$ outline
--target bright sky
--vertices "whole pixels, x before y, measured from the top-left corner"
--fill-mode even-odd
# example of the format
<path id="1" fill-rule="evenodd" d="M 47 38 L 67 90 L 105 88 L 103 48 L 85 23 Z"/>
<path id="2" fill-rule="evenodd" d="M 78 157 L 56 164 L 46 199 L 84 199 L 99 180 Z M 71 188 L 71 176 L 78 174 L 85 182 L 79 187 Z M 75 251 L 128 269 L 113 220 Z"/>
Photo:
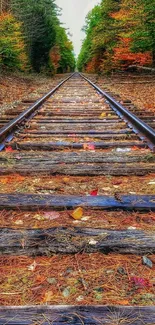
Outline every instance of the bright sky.
<path id="1" fill-rule="evenodd" d="M 87 14 L 94 6 L 100 2 L 100 0 L 57 0 L 55 1 L 58 6 L 62 8 L 62 15 L 59 20 L 63 23 L 65 28 L 69 28 L 70 33 L 74 36 L 70 37 L 73 43 L 76 56 L 79 54 L 81 46 L 82 41 L 85 37 L 85 33 L 80 30 L 83 26 L 85 22 L 85 18 Z"/>

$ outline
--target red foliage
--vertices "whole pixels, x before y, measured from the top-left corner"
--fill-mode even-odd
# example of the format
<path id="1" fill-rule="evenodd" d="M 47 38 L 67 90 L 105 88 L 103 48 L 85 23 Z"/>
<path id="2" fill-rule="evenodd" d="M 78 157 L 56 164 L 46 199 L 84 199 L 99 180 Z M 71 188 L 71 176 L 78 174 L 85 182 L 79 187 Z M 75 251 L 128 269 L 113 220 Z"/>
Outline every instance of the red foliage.
<path id="1" fill-rule="evenodd" d="M 140 53 L 142 52 L 136 53 L 131 52 L 130 48 L 131 46 L 131 38 L 122 38 L 118 46 L 114 48 L 114 54 L 113 59 L 116 66 L 120 66 L 123 68 L 125 68 L 133 64 L 146 65 L 151 64 L 152 58 L 151 59 L 151 54 L 150 52 Z"/>
<path id="2" fill-rule="evenodd" d="M 90 73 L 94 73 L 98 71 L 99 70 L 100 62 L 100 58 L 99 60 L 98 56 L 94 56 L 91 60 L 91 61 L 88 62 L 87 65 L 85 69 L 86 72 Z"/>

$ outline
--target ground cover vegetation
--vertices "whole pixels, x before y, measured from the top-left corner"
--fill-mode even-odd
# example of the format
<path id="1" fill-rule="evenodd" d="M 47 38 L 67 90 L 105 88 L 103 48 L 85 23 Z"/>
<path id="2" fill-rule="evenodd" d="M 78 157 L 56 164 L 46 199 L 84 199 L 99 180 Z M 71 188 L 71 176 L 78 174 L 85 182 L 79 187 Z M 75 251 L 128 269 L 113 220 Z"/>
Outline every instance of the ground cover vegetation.
<path id="1" fill-rule="evenodd" d="M 94 7 L 92 11 L 89 12 L 86 18 L 85 25 L 83 28 L 86 34 L 78 59 L 77 66 L 80 71 L 93 72 L 98 72 L 109 71 L 119 69 L 125 69 L 132 65 L 151 66 L 155 66 L 155 32 L 154 34 L 155 26 L 155 0 L 102 0 L 100 4 Z"/>
<path id="2" fill-rule="evenodd" d="M 6 0 L 8 1 L 0 0 L 0 69 L 15 70 L 32 70 L 37 72 L 48 71 L 55 73 L 56 72 L 69 72 L 74 70 L 75 62 L 72 43 L 69 39 L 66 29 L 62 27 L 59 18 L 60 10 L 56 5 L 54 0 L 37 0 L 39 1 L 31 0 Z"/>

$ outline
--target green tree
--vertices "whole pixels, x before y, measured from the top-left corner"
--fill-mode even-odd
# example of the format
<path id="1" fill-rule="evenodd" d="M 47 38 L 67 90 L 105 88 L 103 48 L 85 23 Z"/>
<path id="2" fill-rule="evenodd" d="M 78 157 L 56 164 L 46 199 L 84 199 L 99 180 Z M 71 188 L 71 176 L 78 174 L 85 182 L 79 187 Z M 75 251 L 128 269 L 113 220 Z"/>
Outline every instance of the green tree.
<path id="1" fill-rule="evenodd" d="M 7 13 L 3 13 L 0 17 L 0 67 L 4 69 L 4 68 L 11 69 L 18 69 L 23 70 L 27 67 L 28 61 L 25 50 L 25 45 L 23 39 L 21 25 L 12 15 L 12 14 Z"/>
<path id="2" fill-rule="evenodd" d="M 60 54 L 60 59 L 59 63 L 58 72 L 67 72 L 74 71 L 75 67 L 75 59 L 73 51 L 73 47 L 72 43 L 69 39 L 67 35 L 66 31 L 63 27 L 59 26 L 57 26 L 56 33 L 56 43 L 59 48 Z"/>
<path id="3" fill-rule="evenodd" d="M 83 30 L 86 34 L 86 37 L 84 41 L 83 42 L 81 50 L 79 56 L 78 55 L 77 66 L 78 70 L 81 71 L 87 68 L 87 64 L 92 60 L 94 52 L 93 54 L 94 47 L 93 49 L 93 42 L 95 35 L 95 29 L 101 20 L 101 7 L 98 5 L 94 7 L 88 14 L 85 21 L 85 27 L 84 25 Z"/>
<path id="4" fill-rule="evenodd" d="M 135 52 L 140 51 L 144 53 L 148 51 L 150 51 L 152 55 L 153 66 L 154 64 L 155 66 L 155 0 L 139 0 L 136 2 L 135 9 L 135 18 L 138 22 L 137 27 L 134 31 L 133 35 L 132 33 L 133 41 L 132 50 Z M 139 15 L 137 14 L 140 13 Z"/>
<path id="5" fill-rule="evenodd" d="M 54 46 L 56 38 L 56 26 L 58 23 L 57 13 L 56 10 L 56 6 L 53 0 L 38 0 L 36 3 L 36 0 L 12 0 L 12 9 L 15 15 L 23 24 L 23 32 L 25 37 L 25 41 L 27 45 L 27 49 L 31 64 L 34 69 L 39 73 L 43 68 L 47 68 L 49 63 L 49 52 L 52 46 Z"/>

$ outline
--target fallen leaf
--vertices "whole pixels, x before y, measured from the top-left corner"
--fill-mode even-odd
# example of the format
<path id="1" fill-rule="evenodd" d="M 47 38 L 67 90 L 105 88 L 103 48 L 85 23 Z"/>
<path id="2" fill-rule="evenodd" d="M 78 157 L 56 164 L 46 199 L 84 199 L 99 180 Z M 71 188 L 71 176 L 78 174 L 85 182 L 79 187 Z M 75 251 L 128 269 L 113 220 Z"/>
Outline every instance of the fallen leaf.
<path id="1" fill-rule="evenodd" d="M 122 184 L 122 181 L 120 180 L 118 181 L 113 181 L 112 184 L 114 185 L 118 185 Z"/>
<path id="2" fill-rule="evenodd" d="M 70 293 L 70 288 L 68 287 L 69 288 L 65 288 L 62 293 L 65 298 L 69 297 Z"/>
<path id="3" fill-rule="evenodd" d="M 148 279 L 144 278 L 137 277 L 135 276 L 136 277 L 131 277 L 130 280 L 132 284 L 133 285 L 134 285 L 139 288 L 147 288 L 151 287 L 151 285 Z"/>
<path id="4" fill-rule="evenodd" d="M 112 189 L 109 187 L 103 187 L 102 190 L 104 191 L 108 191 Z"/>
<path id="5" fill-rule="evenodd" d="M 83 300 L 84 298 L 85 297 L 81 295 L 77 297 L 76 300 L 77 301 L 79 302 Z"/>
<path id="6" fill-rule="evenodd" d="M 32 264 L 27 267 L 29 271 L 33 271 L 34 272 L 36 268 L 37 264 L 34 260 L 34 262 Z"/>
<path id="7" fill-rule="evenodd" d="M 149 267 L 150 268 L 154 267 L 153 266 L 153 264 L 151 260 L 145 256 L 144 257 L 143 255 L 142 260 L 143 265 L 145 265 Z"/>
<path id="8" fill-rule="evenodd" d="M 91 191 L 90 194 L 92 196 L 97 196 L 98 193 L 98 189 Z"/>
<path id="9" fill-rule="evenodd" d="M 16 220 L 14 223 L 17 225 L 23 225 L 23 220 Z"/>
<path id="10" fill-rule="evenodd" d="M 21 160 L 22 157 L 18 155 L 19 156 L 14 157 L 18 160 Z"/>
<path id="11" fill-rule="evenodd" d="M 40 275 L 38 274 L 36 277 L 36 281 L 42 283 L 40 282 L 44 282 L 46 278 L 44 277 L 46 276 Z"/>
<path id="12" fill-rule="evenodd" d="M 8 152 L 14 152 L 14 151 L 11 146 L 9 146 L 5 148 L 5 151 Z"/>
<path id="13" fill-rule="evenodd" d="M 44 301 L 46 302 L 50 302 L 52 300 L 53 296 L 53 292 L 51 291 L 47 291 L 45 294 Z"/>
<path id="14" fill-rule="evenodd" d="M 97 241 L 96 241 L 93 239 L 89 241 L 89 244 L 91 245 L 95 245 L 99 242 Z"/>
<path id="15" fill-rule="evenodd" d="M 63 180 L 64 183 L 69 183 L 70 182 L 70 178 L 68 177 L 64 177 Z"/>
<path id="16" fill-rule="evenodd" d="M 48 212 L 44 212 L 43 216 L 45 219 L 52 220 L 59 218 L 60 216 L 59 212 L 55 211 L 50 211 Z"/>
<path id="17" fill-rule="evenodd" d="M 33 218 L 39 221 L 44 221 L 45 219 L 42 215 L 38 214 L 35 214 Z"/>
<path id="18" fill-rule="evenodd" d="M 101 112 L 100 118 L 102 118 L 106 117 L 106 113 L 104 111 L 102 114 Z"/>
<path id="19" fill-rule="evenodd" d="M 95 148 L 94 144 L 90 144 L 84 143 L 83 145 L 83 149 L 86 150 L 95 150 Z"/>
<path id="20" fill-rule="evenodd" d="M 136 146 L 133 146 L 132 149 L 132 151 L 140 150 L 140 148 Z"/>
<path id="21" fill-rule="evenodd" d="M 121 300 L 116 302 L 118 303 L 116 304 L 123 305 L 129 305 L 129 301 L 127 300 Z"/>
<path id="22" fill-rule="evenodd" d="M 95 150 L 95 146 L 93 144 L 89 144 L 88 147 L 89 150 Z"/>
<path id="23" fill-rule="evenodd" d="M 81 218 L 82 221 L 86 221 L 90 219 L 90 216 L 86 216 Z"/>
<path id="24" fill-rule="evenodd" d="M 84 212 L 82 208 L 80 207 L 76 208 L 72 213 L 71 216 L 76 220 L 78 220 L 82 218 Z"/>

